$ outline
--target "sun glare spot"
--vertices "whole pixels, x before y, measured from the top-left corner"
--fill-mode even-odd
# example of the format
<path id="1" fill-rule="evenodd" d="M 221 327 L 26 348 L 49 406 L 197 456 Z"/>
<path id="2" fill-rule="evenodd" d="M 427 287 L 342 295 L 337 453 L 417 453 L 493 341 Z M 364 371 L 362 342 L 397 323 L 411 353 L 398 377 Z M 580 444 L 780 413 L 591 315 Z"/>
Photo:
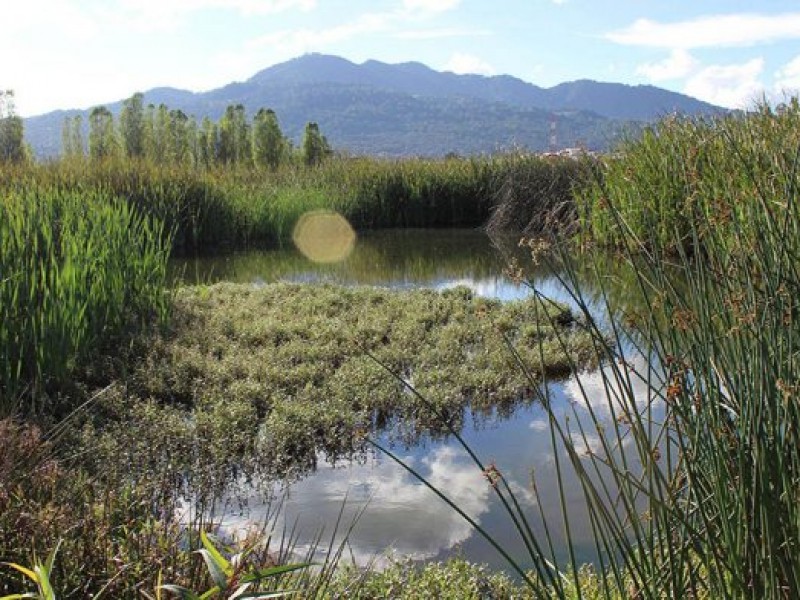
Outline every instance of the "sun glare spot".
<path id="1" fill-rule="evenodd" d="M 348 221 L 341 215 L 333 211 L 321 210 L 306 213 L 301 216 L 294 229 L 292 238 L 295 245 L 299 251 L 311 261 L 319 263 L 332 263 L 341 261 L 348 257 L 355 244 L 356 233 Z"/>

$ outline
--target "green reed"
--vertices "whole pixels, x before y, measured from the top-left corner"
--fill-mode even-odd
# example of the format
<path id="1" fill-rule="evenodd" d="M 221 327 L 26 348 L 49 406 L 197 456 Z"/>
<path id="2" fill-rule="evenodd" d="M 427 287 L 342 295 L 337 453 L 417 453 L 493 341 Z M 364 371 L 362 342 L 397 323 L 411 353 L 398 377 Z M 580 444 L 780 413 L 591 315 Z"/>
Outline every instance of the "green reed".
<path id="1" fill-rule="evenodd" d="M 602 244 L 636 248 L 643 245 L 650 247 L 658 246 L 673 254 L 679 249 L 690 250 L 697 244 L 702 245 L 706 237 L 721 231 L 732 237 L 739 235 L 757 236 L 761 233 L 754 227 L 763 209 L 760 194 L 782 195 L 792 186 L 800 134 L 800 104 L 794 99 L 777 110 L 763 104 L 750 113 L 703 119 L 668 117 L 643 132 L 642 136 L 624 143 L 617 155 L 604 159 L 602 176 L 582 190 L 578 204 L 583 229 L 591 239 Z M 745 227 L 740 231 L 733 230 L 735 226 Z"/>
<path id="2" fill-rule="evenodd" d="M 131 329 L 166 316 L 169 300 L 164 291 L 169 237 L 154 218 L 140 216 L 132 206 L 95 190 L 81 192 L 39 187 L 35 181 L 25 181 L 16 189 L 3 191 L 0 201 L 0 386 L 0 413 L 8 413 L 16 409 L 39 410 L 37 405 L 15 406 L 22 397 L 32 401 L 67 384 L 76 365 L 96 350 L 118 341 L 120 335 Z"/>
<path id="3" fill-rule="evenodd" d="M 597 527 L 596 536 L 612 581 L 625 581 L 642 597 L 785 598 L 800 588 L 800 510 L 797 503 L 800 484 L 798 325 L 800 226 L 797 210 L 800 157 L 800 107 L 795 99 L 778 111 L 762 104 L 751 113 L 710 121 L 665 120 L 639 142 L 626 147 L 584 197 L 590 206 L 585 233 L 593 240 L 623 247 L 617 259 L 632 275 L 630 308 L 610 315 L 616 346 L 597 345 L 607 359 L 606 388 L 615 392 L 614 425 L 593 419 L 586 433 L 621 444 L 628 439 L 628 454 L 610 449 L 573 464 L 581 476 Z M 632 344 L 650 360 L 647 368 L 629 367 Z M 637 378 L 647 384 L 646 398 L 636 398 L 632 383 Z M 576 279 L 566 282 L 580 304 L 584 301 Z M 615 482 L 613 495 L 603 491 L 609 480 Z M 596 269 L 600 290 L 605 274 Z M 602 480 L 589 475 L 592 469 L 604 475 Z M 611 501 L 623 511 L 606 509 Z"/>
<path id="4" fill-rule="evenodd" d="M 574 254 L 574 248 L 553 239 L 526 243 L 536 261 L 551 261 L 593 341 L 594 353 L 601 367 L 592 386 L 578 376 L 579 399 L 564 406 L 556 403 L 548 386 L 537 386 L 538 370 L 508 342 L 519 368 L 528 374 L 547 414 L 557 480 L 560 519 L 544 518 L 553 507 L 542 507 L 534 472 L 532 489 L 540 515 L 522 510 L 500 464 L 488 467 L 467 448 L 495 491 L 527 549 L 523 556 L 504 554 L 521 578 L 527 564 L 535 569 L 523 579 L 536 597 L 596 598 L 791 598 L 800 587 L 800 402 L 799 321 L 800 222 L 797 207 L 800 182 L 800 106 L 794 101 L 777 111 L 762 105 L 751 113 L 710 121 L 665 120 L 607 164 L 597 181 L 582 193 L 583 240 L 617 247 L 613 269 L 601 253 Z M 566 483 L 571 477 L 578 480 L 595 547 L 594 570 L 582 568 L 571 535 L 577 525 Z M 532 317 L 542 315 L 551 302 L 536 291 Z M 627 299 L 614 294 L 609 278 L 627 280 Z M 565 557 L 552 544 L 559 529 L 569 541 Z M 530 523 L 537 522 L 543 533 L 535 535 Z M 492 543 L 491 529 L 480 531 Z"/>
<path id="5" fill-rule="evenodd" d="M 293 226 L 303 211 L 328 208 L 342 213 L 357 228 L 482 226 L 496 204 L 505 198 L 502 192 L 518 180 L 533 181 L 537 197 L 553 197 L 556 204 L 569 199 L 569 189 L 560 183 L 574 167 L 571 161 L 564 161 L 555 171 L 552 162 L 526 153 L 483 157 L 440 159 L 386 159 L 337 157 L 313 168 L 290 164 L 271 171 L 243 165 L 206 168 L 118 159 L 97 162 L 69 159 L 44 164 L 0 167 L 0 189 L 19 189 L 34 182 L 42 187 L 64 190 L 103 190 L 126 201 L 142 213 L 158 218 L 173 235 L 175 249 L 196 251 L 221 246 L 240 247 L 251 244 L 272 243 L 290 238 Z"/>

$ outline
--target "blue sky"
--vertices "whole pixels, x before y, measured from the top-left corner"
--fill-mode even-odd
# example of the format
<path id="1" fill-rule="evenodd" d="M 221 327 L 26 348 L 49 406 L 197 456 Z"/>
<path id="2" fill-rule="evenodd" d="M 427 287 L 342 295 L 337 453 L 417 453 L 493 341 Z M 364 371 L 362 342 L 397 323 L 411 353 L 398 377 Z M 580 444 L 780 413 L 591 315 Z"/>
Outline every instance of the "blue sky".
<path id="1" fill-rule="evenodd" d="M 388 62 L 420 61 L 436 69 L 486 74 L 510 74 L 543 87 L 581 78 L 637 84 L 650 83 L 729 107 L 746 106 L 761 94 L 777 97 L 785 90 L 800 88 L 800 2 L 785 0 L 750 2 L 735 0 L 353 0 L 5 0 L 0 13 L 0 89 L 15 89 L 18 113 L 28 116 L 59 108 L 84 108 L 130 96 L 134 92 L 165 85 L 200 91 L 247 78 L 261 69 L 308 52 L 334 53 L 359 63 L 371 58 Z"/>

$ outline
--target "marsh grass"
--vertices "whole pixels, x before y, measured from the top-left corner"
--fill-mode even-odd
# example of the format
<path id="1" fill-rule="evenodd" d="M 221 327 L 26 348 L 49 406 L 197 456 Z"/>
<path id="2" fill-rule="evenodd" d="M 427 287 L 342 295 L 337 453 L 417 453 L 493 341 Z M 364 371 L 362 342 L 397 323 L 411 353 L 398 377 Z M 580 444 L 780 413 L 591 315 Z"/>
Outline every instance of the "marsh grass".
<path id="1" fill-rule="evenodd" d="M 256 244 L 272 244 L 289 239 L 296 220 L 308 210 L 327 209 L 341 213 L 355 228 L 480 226 L 486 221 L 502 189 L 518 178 L 542 183 L 536 198 L 557 196 L 556 203 L 565 200 L 565 186 L 550 181 L 577 167 L 567 160 L 555 171 L 551 163 L 534 155 L 511 154 L 473 158 L 393 160 L 339 157 L 311 169 L 292 164 L 273 171 L 233 165 L 204 169 L 123 159 L 101 161 L 61 160 L 43 164 L 0 165 L 0 190 L 23 191 L 34 187 L 46 191 L 102 192 L 124 200 L 141 214 L 156 218 L 172 236 L 173 248 L 187 253 L 222 247 L 234 248 Z"/>
<path id="2" fill-rule="evenodd" d="M 554 408 L 547 386 L 537 388 L 549 421 L 561 507 L 561 522 L 545 522 L 544 536 L 534 537 L 497 464 L 490 480 L 528 549 L 527 556 L 509 556 L 509 562 L 537 597 L 672 598 L 792 598 L 800 587 L 800 537 L 798 503 L 800 473 L 797 298 L 800 232 L 797 210 L 799 174 L 797 123 L 800 107 L 794 101 L 777 111 L 762 105 L 751 113 L 713 121 L 665 120 L 607 164 L 602 177 L 584 193 L 584 240 L 618 247 L 617 261 L 629 269 L 630 312 L 608 289 L 605 259 L 589 251 L 576 259 L 568 247 L 559 253 L 559 275 L 592 339 L 595 355 L 602 366 L 600 392 L 577 379 L 584 400 L 564 410 Z M 575 524 L 568 507 L 565 481 L 572 476 L 579 480 L 596 548 L 595 570 L 583 570 L 570 542 L 566 561 L 554 551 L 551 532 L 561 528 L 569 541 Z M 509 351 L 518 357 L 518 366 L 535 381 L 536 370 L 509 339 Z M 521 575 L 526 560 L 537 566 L 532 576 Z M 536 241 L 530 245 L 536 260 L 545 260 Z M 584 283 L 593 272 L 594 292 L 586 294 Z M 537 292 L 539 308 L 550 302 Z M 475 467 L 488 472 L 478 456 Z"/>
<path id="3" fill-rule="evenodd" d="M 525 399 L 529 382 L 509 367 L 509 356 L 502 348 L 503 334 L 517 341 L 531 362 L 543 360 L 542 372 L 549 376 L 563 376 L 588 357 L 588 339 L 582 336 L 565 306 L 551 306 L 552 323 L 533 322 L 526 302 L 507 303 L 476 297 L 464 287 L 437 293 L 429 290 L 395 291 L 383 289 L 281 283 L 263 286 L 224 284 L 183 288 L 177 292 L 170 330 L 145 339 L 141 364 L 127 377 L 127 393 L 106 406 L 108 439 L 131 453 L 140 444 L 127 430 L 130 420 L 151 423 L 156 430 L 170 429 L 170 440 L 184 439 L 177 431 L 186 431 L 186 450 L 171 453 L 173 457 L 193 455 L 189 440 L 196 436 L 207 441 L 201 452 L 230 456 L 229 470 L 247 469 L 241 455 L 256 457 L 255 463 L 280 472 L 312 469 L 319 449 L 333 457 L 350 455 L 359 449 L 360 432 L 389 428 L 395 438 L 410 438 L 422 431 L 443 431 L 440 419 L 402 391 L 402 386 L 365 353 L 377 356 L 424 390 L 452 423 L 459 423 L 468 404 L 476 408 L 514 403 Z M 554 330 L 562 330 L 566 346 L 556 345 Z M 151 399 L 160 404 L 143 404 L 135 398 Z M 541 357 L 535 349 L 542 344 L 548 350 Z M 147 443 L 140 458 L 146 462 Z"/>
<path id="4" fill-rule="evenodd" d="M 549 236 L 569 236 L 575 229 L 577 218 L 576 206 L 573 196 L 573 191 L 580 188 L 593 178 L 599 164 L 594 157 L 585 156 L 577 159 L 558 157 L 543 158 L 538 169 L 524 168 L 523 164 L 509 166 L 509 173 L 497 190 L 491 215 L 486 224 L 486 229 L 494 238 L 510 234 L 523 235 L 528 237 Z"/>
<path id="5" fill-rule="evenodd" d="M 165 290 L 169 238 L 156 220 L 139 214 L 129 205 L 101 192 L 71 192 L 39 188 L 33 181 L 23 190 L 2 192 L 0 203 L 0 415 L 7 415 L 18 410 L 26 413 L 57 410 L 45 398 L 66 385 L 78 365 L 105 348 L 122 343 L 125 335 L 147 324 L 165 320 L 170 300 Z"/>
<path id="6" fill-rule="evenodd" d="M 0 593 L 22 598 L 39 596 L 14 596 L 39 585 L 25 577 L 25 570 L 41 564 L 40 557 L 56 556 L 47 562 L 46 578 L 58 598 L 167 598 L 164 587 L 206 590 L 216 585 L 232 595 L 241 584 L 252 583 L 248 592 L 268 594 L 294 589 L 306 597 L 327 597 L 327 590 L 335 576 L 341 589 L 357 589 L 360 577 L 336 575 L 337 567 L 345 552 L 345 542 L 333 543 L 343 529 L 346 535 L 350 523 L 338 523 L 333 532 L 320 532 L 308 547 L 301 550 L 296 546 L 295 532 L 275 525 L 280 506 L 277 500 L 259 527 L 234 533 L 221 528 L 213 513 L 205 509 L 213 505 L 215 490 L 195 487 L 200 499 L 196 510 L 185 512 L 183 502 L 187 488 L 176 475 L 165 451 L 176 447 L 154 447 L 151 455 L 156 461 L 138 471 L 129 469 L 124 460 L 85 461 L 83 453 L 101 451 L 89 436 L 90 447 L 62 427 L 48 431 L 7 418 L 0 423 L 4 443 L 0 447 L 0 529 Z M 212 545 L 228 564 L 224 585 L 220 585 L 218 570 L 207 566 L 194 550 L 200 546 L 210 553 L 208 533 L 218 535 Z M 308 565 L 324 546 L 326 559 L 305 569 L 297 565 Z M 10 562 L 23 567 L 22 571 L 7 566 Z"/>

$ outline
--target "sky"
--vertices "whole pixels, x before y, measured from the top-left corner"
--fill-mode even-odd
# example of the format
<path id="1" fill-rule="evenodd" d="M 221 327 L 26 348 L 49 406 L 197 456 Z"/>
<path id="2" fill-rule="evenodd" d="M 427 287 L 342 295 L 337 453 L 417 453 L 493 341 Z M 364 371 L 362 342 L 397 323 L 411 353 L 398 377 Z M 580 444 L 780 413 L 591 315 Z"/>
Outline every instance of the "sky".
<path id="1" fill-rule="evenodd" d="M 0 89 L 14 89 L 17 114 L 31 116 L 57 109 L 84 108 L 119 100 L 160 85 L 201 92 L 248 78 L 262 69 L 309 52 L 334 54 L 359 63 L 371 59 L 392 63 L 418 61 L 438 70 L 489 75 L 509 74 L 543 87 L 577 79 L 655 85 L 728 107 L 746 107 L 764 95 L 774 100 L 800 87 L 800 1 L 791 0 L 430 0 L 3 0 L 0 4 Z"/>

